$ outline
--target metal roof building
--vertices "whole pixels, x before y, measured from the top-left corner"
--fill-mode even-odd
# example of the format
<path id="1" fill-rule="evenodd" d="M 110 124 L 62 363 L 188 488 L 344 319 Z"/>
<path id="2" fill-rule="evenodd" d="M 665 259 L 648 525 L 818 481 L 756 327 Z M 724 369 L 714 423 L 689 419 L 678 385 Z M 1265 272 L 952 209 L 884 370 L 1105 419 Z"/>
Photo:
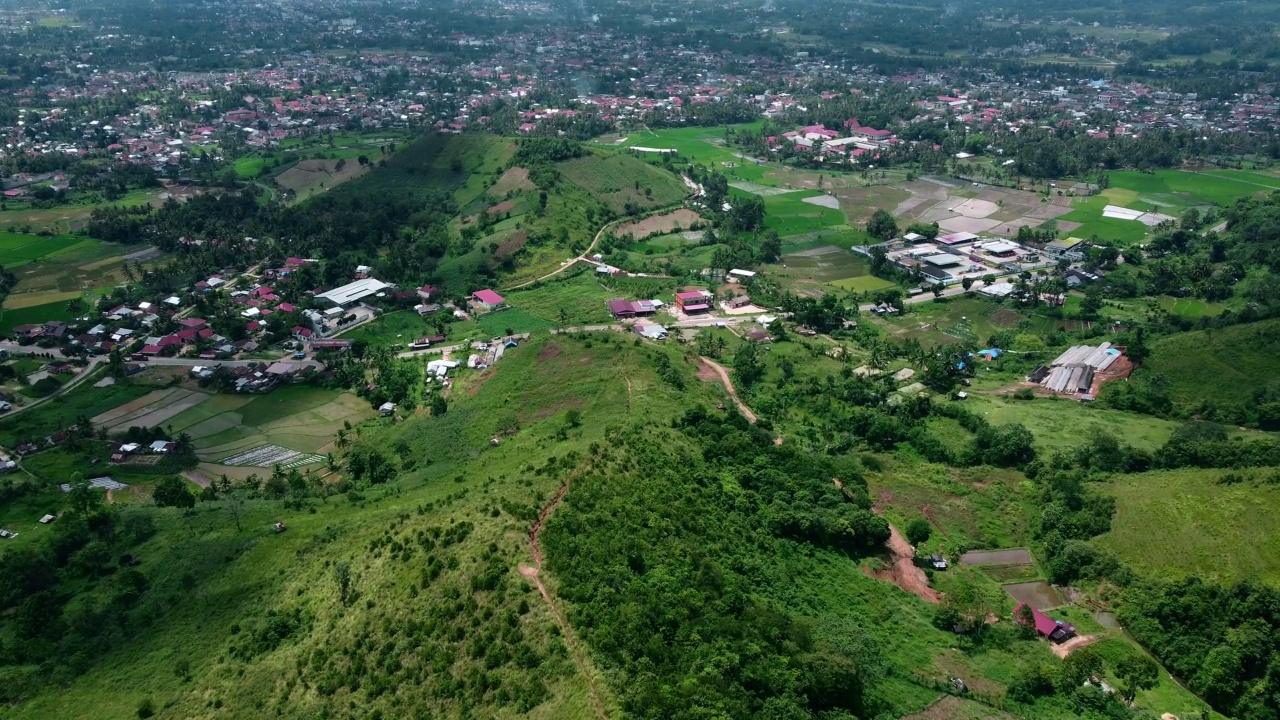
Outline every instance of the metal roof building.
<path id="1" fill-rule="evenodd" d="M 350 283 L 317 295 L 318 299 L 326 300 L 338 306 L 346 307 L 364 298 L 375 294 L 391 286 L 374 278 L 368 278 Z"/>

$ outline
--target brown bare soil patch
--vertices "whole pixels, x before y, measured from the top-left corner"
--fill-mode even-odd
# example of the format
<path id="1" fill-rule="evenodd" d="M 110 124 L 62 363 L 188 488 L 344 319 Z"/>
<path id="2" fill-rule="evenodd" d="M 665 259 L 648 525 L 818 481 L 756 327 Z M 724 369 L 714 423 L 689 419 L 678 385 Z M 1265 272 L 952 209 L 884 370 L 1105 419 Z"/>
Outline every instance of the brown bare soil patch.
<path id="1" fill-rule="evenodd" d="M 509 211 L 513 209 L 515 205 L 513 201 L 507 200 L 508 201 L 503 201 L 491 207 L 487 211 L 488 214 L 497 214 Z"/>
<path id="2" fill-rule="evenodd" d="M 294 192 L 299 199 L 314 193 L 324 191 L 367 172 L 370 166 L 362 166 L 354 160 L 345 161 L 341 170 L 337 169 L 338 160 L 322 159 L 314 159 L 301 161 L 278 175 L 276 179 L 277 184 Z"/>
<path id="3" fill-rule="evenodd" d="M 913 564 L 914 553 L 910 545 L 894 526 L 890 524 L 891 537 L 886 546 L 888 556 L 881 558 L 885 566 L 872 573 L 873 577 L 893 583 L 903 590 L 916 595 L 931 603 L 939 603 L 940 595 L 929 586 L 927 577 L 922 569 Z"/>
<path id="4" fill-rule="evenodd" d="M 980 717 L 984 720 L 1013 720 L 1013 716 L 982 704 L 952 695 L 944 695 L 923 711 L 902 717 L 900 720 L 976 720 Z"/>
<path id="5" fill-rule="evenodd" d="M 561 354 L 562 350 L 556 345 L 553 343 L 547 343 L 540 351 L 536 358 L 537 362 L 544 362 L 553 359 Z"/>
<path id="6" fill-rule="evenodd" d="M 500 244 L 494 254 L 496 258 L 502 259 L 519 251 L 528 240 L 528 230 L 521 229 L 512 234 Z"/>
<path id="7" fill-rule="evenodd" d="M 522 167 L 512 167 L 506 171 L 490 189 L 489 194 L 496 196 L 502 196 L 513 190 L 533 190 L 537 187 L 529 178 L 529 173 L 527 169 Z"/>
<path id="8" fill-rule="evenodd" d="M 653 216 L 637 221 L 620 225 L 616 229 L 616 236 L 621 237 L 641 238 L 660 233 L 669 233 L 679 229 L 688 229 L 695 223 L 701 221 L 700 216 L 692 210 L 686 209 L 680 209 L 669 213 Z"/>
<path id="9" fill-rule="evenodd" d="M 1051 644 L 1051 649 L 1054 654 L 1061 658 L 1066 658 L 1070 653 L 1079 648 L 1091 644 L 1100 638 L 1094 635 L 1081 635 L 1072 638 L 1061 644 Z"/>
<path id="10" fill-rule="evenodd" d="M 1017 326 L 1019 322 L 1024 319 L 1024 316 L 1009 308 L 1001 308 L 991 315 L 988 319 L 991 324 L 998 327 L 1007 328 Z"/>

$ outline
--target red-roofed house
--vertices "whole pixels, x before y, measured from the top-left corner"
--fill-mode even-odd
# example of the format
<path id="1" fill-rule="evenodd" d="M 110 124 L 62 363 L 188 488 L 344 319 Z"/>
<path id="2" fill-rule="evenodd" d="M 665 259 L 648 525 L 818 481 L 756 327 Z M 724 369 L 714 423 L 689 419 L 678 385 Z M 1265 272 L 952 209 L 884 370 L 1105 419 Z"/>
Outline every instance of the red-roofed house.
<path id="1" fill-rule="evenodd" d="M 472 293 L 472 298 L 481 306 L 488 309 L 493 309 L 503 304 L 506 300 L 491 289 L 485 289 Z"/>
<path id="2" fill-rule="evenodd" d="M 705 312 L 709 310 L 711 306 L 711 293 L 705 290 L 698 290 L 694 291 L 677 292 L 675 296 L 677 309 L 681 312 L 686 313 L 694 313 Z"/>
<path id="3" fill-rule="evenodd" d="M 198 330 L 206 326 L 207 324 L 206 320 L 199 318 L 185 318 L 179 321 L 179 324 L 185 328 Z"/>
<path id="4" fill-rule="evenodd" d="M 417 289 L 417 295 L 424 300 L 429 300 L 434 295 L 440 291 L 435 285 L 426 284 Z"/>
<path id="5" fill-rule="evenodd" d="M 296 310 L 296 307 L 290 303 L 285 302 L 279 304 L 276 309 L 281 312 L 287 313 Z"/>
<path id="6" fill-rule="evenodd" d="M 291 331 L 294 337 L 300 339 L 309 339 L 315 334 L 311 329 L 301 326 L 294 326 Z"/>
<path id="7" fill-rule="evenodd" d="M 1063 642 L 1074 636 L 1076 632 L 1074 626 L 1068 623 L 1054 620 L 1038 610 L 1031 608 L 1031 612 L 1035 629 L 1039 634 L 1054 642 Z M 1014 621 L 1018 623 L 1019 613 L 1025 603 L 1019 602 L 1013 612 Z"/>

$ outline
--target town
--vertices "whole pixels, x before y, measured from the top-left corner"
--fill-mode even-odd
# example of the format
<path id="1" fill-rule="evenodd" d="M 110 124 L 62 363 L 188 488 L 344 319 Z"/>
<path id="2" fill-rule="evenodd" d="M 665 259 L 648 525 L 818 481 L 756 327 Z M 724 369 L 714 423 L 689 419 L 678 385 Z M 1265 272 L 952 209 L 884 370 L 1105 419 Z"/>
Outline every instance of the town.
<path id="1" fill-rule="evenodd" d="M 1252 720 L 1280 715 L 1280 558 L 1272 541 L 1280 503 L 1280 91 L 1280 3 L 1016 3 L 576 2 L 485 0 L 286 4 L 24 0 L 0 8 L 0 700 L 12 718 L 640 718 Z"/>

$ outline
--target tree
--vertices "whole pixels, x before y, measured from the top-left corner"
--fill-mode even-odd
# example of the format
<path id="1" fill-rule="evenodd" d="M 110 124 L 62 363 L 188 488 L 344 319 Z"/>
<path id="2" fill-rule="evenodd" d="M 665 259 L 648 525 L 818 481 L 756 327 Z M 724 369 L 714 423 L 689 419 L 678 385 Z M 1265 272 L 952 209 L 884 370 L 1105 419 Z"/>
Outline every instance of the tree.
<path id="1" fill-rule="evenodd" d="M 175 451 L 181 455 L 190 455 L 194 454 L 195 448 L 192 437 L 187 432 L 182 432 L 177 437 L 175 441 Z"/>
<path id="2" fill-rule="evenodd" d="M 344 605 L 348 605 L 352 598 L 351 587 L 352 578 L 351 577 L 350 564 L 345 561 L 337 563 L 334 567 L 334 577 L 338 588 L 339 598 L 340 602 Z"/>
<path id="3" fill-rule="evenodd" d="M 1014 622 L 1018 625 L 1020 632 L 1025 638 L 1032 639 L 1036 636 L 1037 632 L 1035 624 L 1034 612 L 1030 605 L 1023 603 L 1014 613 Z"/>
<path id="4" fill-rule="evenodd" d="M 928 541 L 932 533 L 932 526 L 926 518 L 922 517 L 917 517 L 907 525 L 905 533 L 906 538 L 910 544 L 917 547 Z"/>
<path id="5" fill-rule="evenodd" d="M 226 501 L 226 507 L 229 513 L 232 517 L 238 531 L 242 531 L 242 516 L 244 508 L 245 496 L 242 489 L 237 488 L 224 494 Z"/>
<path id="6" fill-rule="evenodd" d="M 967 293 L 970 291 L 974 283 L 973 278 L 969 277 L 964 277 L 961 283 L 963 290 Z"/>
<path id="7" fill-rule="evenodd" d="M 733 363 L 736 382 L 743 388 L 749 388 L 762 378 L 765 372 L 764 366 L 759 356 L 758 346 L 754 343 L 749 342 L 741 345 L 734 356 Z"/>
<path id="8" fill-rule="evenodd" d="M 1149 690 L 1155 687 L 1159 680 L 1159 667 L 1154 661 L 1145 655 L 1133 654 L 1120 661 L 1116 667 L 1116 675 L 1124 685 L 1123 692 L 1126 703 L 1132 706 L 1138 690 Z"/>
<path id="9" fill-rule="evenodd" d="M 892 239 L 898 233 L 898 227 L 894 218 L 890 213 L 883 209 L 877 209 L 871 216 L 867 224 L 866 231 L 873 238 L 882 242 Z"/>
<path id="10" fill-rule="evenodd" d="M 1069 693 L 1081 687 L 1083 683 L 1103 673 L 1105 669 L 1105 664 L 1101 656 L 1092 647 L 1084 647 L 1076 650 L 1066 658 L 1060 669 L 1059 676 L 1059 690 L 1065 694 Z"/>
<path id="11" fill-rule="evenodd" d="M 195 497 L 188 488 L 185 481 L 176 476 L 169 476 L 158 483 L 153 491 L 153 499 L 158 506 L 165 507 L 176 507 L 186 509 L 194 507 L 195 503 Z"/>

